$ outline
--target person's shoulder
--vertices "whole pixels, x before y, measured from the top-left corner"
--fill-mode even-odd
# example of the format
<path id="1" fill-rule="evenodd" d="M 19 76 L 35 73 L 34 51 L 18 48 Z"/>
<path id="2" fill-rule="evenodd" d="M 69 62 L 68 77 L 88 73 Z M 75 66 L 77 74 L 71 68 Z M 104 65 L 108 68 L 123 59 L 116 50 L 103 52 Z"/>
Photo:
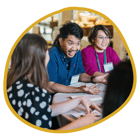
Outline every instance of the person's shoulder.
<path id="1" fill-rule="evenodd" d="M 59 52 L 57 48 L 58 47 L 52 47 L 50 48 L 49 49 L 49 53 L 50 57 L 57 56 L 58 56 Z"/>
<path id="2" fill-rule="evenodd" d="M 92 45 L 90 45 L 81 50 L 81 53 L 87 53 L 95 50 L 93 49 Z"/>
<path id="3" fill-rule="evenodd" d="M 110 51 L 114 50 L 112 47 L 109 46 L 105 49 L 108 50 L 112 50 Z"/>
<path id="4" fill-rule="evenodd" d="M 50 95 L 47 91 L 47 90 L 38 86 L 33 84 L 33 83 L 27 81 L 27 79 L 24 80 L 20 79 L 16 81 L 15 81 L 12 86 L 10 86 L 7 90 L 8 96 L 9 94 L 9 99 L 11 100 L 15 98 L 17 98 L 17 100 L 21 100 L 21 98 L 27 99 L 25 98 L 29 97 L 27 98 L 30 99 L 28 98 L 33 99 L 33 96 L 36 96 L 46 98 L 50 98 L 49 100 L 51 100 L 51 99 Z"/>
<path id="5" fill-rule="evenodd" d="M 27 89 L 28 87 L 28 91 L 29 90 L 39 89 L 40 91 L 40 88 L 32 83 L 25 81 L 22 83 L 24 84 Z"/>
<path id="6" fill-rule="evenodd" d="M 20 79 L 16 81 L 16 82 L 12 85 L 18 89 L 16 90 L 22 89 L 26 91 L 24 92 L 29 91 L 30 92 L 36 88 L 37 86 L 27 81 L 27 80 L 26 76 L 24 79 Z"/>
<path id="7" fill-rule="evenodd" d="M 27 90 L 29 94 L 30 92 L 33 96 L 34 93 L 39 96 L 42 96 L 44 93 L 44 98 L 46 93 L 47 95 L 47 90 L 38 86 L 31 83 L 27 81 L 24 81 L 23 83 L 24 87 L 24 91 L 27 92 Z M 41 94 L 40 95 L 40 93 L 41 93 Z"/>
<path id="8" fill-rule="evenodd" d="M 28 88 L 29 92 L 33 95 L 31 96 L 41 97 L 39 98 L 43 98 L 47 101 L 45 102 L 49 102 L 50 104 L 51 100 L 51 96 L 47 91 L 47 90 L 36 85 L 30 84 L 32 83 L 27 83 Z"/>
<path id="9" fill-rule="evenodd" d="M 23 87 L 24 83 L 22 79 L 21 78 L 17 80 L 7 89 L 7 93 L 8 92 L 12 90 L 14 90 L 15 91 L 19 89 Z M 16 89 L 16 90 L 15 90 L 15 89 Z"/>
<path id="10" fill-rule="evenodd" d="M 21 89 L 25 91 L 25 92 L 29 91 L 27 92 L 32 92 L 35 88 L 36 86 L 33 84 L 27 81 L 27 79 L 26 77 L 23 81 L 22 79 L 16 81 L 15 86 L 16 84 L 17 89 Z M 19 87 L 21 88 L 18 88 Z"/>
<path id="11" fill-rule="evenodd" d="M 49 51 L 49 53 L 53 53 L 57 52 L 57 47 L 52 47 L 48 49 Z"/>
<path id="12" fill-rule="evenodd" d="M 23 97 L 24 94 L 25 96 L 25 93 L 31 93 L 33 89 L 34 85 L 32 84 L 27 84 L 29 83 L 25 80 L 22 80 L 21 78 L 17 80 L 11 85 L 13 86 L 11 86 L 7 89 L 7 93 L 12 93 L 15 95 L 13 96 Z"/>
<path id="13" fill-rule="evenodd" d="M 77 55 L 81 55 L 81 50 L 80 50 L 75 54 Z"/>
<path id="14" fill-rule="evenodd" d="M 106 53 L 113 57 L 114 56 L 118 55 L 117 54 L 116 52 L 112 47 L 108 46 L 106 50 Z"/>
<path id="15" fill-rule="evenodd" d="M 115 52 L 115 51 L 112 47 L 108 46 L 106 49 L 107 52 Z"/>
<path id="16" fill-rule="evenodd" d="M 81 52 L 87 52 L 93 50 L 93 49 L 92 45 L 90 45 L 81 50 Z"/>

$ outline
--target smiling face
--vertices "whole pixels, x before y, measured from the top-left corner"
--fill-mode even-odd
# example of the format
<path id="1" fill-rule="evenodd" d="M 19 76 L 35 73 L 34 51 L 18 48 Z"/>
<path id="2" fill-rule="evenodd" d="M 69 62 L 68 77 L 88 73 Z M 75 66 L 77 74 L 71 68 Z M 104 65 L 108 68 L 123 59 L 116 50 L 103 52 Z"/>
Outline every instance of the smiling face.
<path id="1" fill-rule="evenodd" d="M 67 38 L 63 40 L 62 38 L 59 38 L 60 47 L 63 52 L 67 58 L 71 58 L 74 57 L 74 56 L 77 52 L 78 51 L 80 50 L 80 45 L 81 39 L 78 38 L 73 35 L 68 35 L 68 37 Z"/>
<path id="2" fill-rule="evenodd" d="M 98 33 L 96 37 L 95 36 L 95 40 L 91 40 L 94 42 L 94 46 L 93 46 L 96 52 L 102 52 L 106 49 L 109 44 L 110 38 L 109 40 L 109 36 L 107 36 L 103 30 L 98 30 Z"/>

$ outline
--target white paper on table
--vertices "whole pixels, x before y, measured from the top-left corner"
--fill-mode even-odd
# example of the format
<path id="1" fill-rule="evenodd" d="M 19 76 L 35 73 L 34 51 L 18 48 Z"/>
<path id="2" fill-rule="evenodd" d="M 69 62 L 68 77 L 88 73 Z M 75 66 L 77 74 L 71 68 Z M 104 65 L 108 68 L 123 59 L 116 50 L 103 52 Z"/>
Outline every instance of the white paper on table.
<path id="1" fill-rule="evenodd" d="M 85 85 L 89 86 L 87 87 L 94 85 L 94 83 L 89 83 L 81 82 L 77 82 L 68 86 L 79 87 Z"/>
<path id="2" fill-rule="evenodd" d="M 94 110 L 90 113 L 95 113 L 96 111 L 98 115 L 101 116 L 103 116 L 101 115 L 103 114 L 96 110 Z"/>
<path id="3" fill-rule="evenodd" d="M 72 118 L 77 119 L 80 117 L 87 115 L 86 114 L 86 113 L 82 111 L 80 112 L 72 112 L 70 115 Z M 98 115 L 102 117 L 102 113 L 101 113 L 96 110 L 94 110 L 90 113 L 95 113 L 96 111 Z"/>
<path id="4" fill-rule="evenodd" d="M 81 111 L 82 112 L 74 112 L 69 115 L 73 118 L 74 115 L 75 119 L 77 118 L 78 119 L 80 117 L 85 116 L 85 113 Z"/>
<path id="5" fill-rule="evenodd" d="M 88 98 L 89 100 L 93 101 L 102 100 L 102 97 L 101 97 L 97 95 L 82 95 Z M 76 95 L 73 95 L 75 96 L 70 96 L 72 99 L 80 96 Z"/>

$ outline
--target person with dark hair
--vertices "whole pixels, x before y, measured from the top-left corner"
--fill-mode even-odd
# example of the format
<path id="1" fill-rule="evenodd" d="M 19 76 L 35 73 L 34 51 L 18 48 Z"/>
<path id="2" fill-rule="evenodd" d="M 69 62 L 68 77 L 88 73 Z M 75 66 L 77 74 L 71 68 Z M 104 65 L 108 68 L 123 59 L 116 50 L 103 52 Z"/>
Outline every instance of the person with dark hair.
<path id="1" fill-rule="evenodd" d="M 49 52 L 50 56 L 50 60 L 48 64 L 48 70 L 49 78 L 50 82 L 49 83 L 48 90 L 55 92 L 53 93 L 58 92 L 73 93 L 84 92 L 88 93 L 97 94 L 100 92 L 96 86 L 97 85 L 94 85 L 90 87 L 85 86 L 77 87 L 73 87 L 69 86 L 72 82 L 73 76 L 76 80 L 74 81 L 89 82 L 98 82 L 105 78 L 102 76 L 93 77 L 86 74 L 83 66 L 81 54 L 80 47 L 81 40 L 83 36 L 83 31 L 79 25 L 75 23 L 66 23 L 68 24 L 64 24 L 60 29 L 60 33 L 56 38 L 55 40 L 52 48 L 50 48 Z M 59 85 L 57 84 L 55 83 L 59 83 Z"/>
<path id="2" fill-rule="evenodd" d="M 50 129 L 52 128 L 52 117 L 66 112 L 73 109 L 79 105 L 80 104 L 81 104 L 86 108 L 87 112 L 85 116 L 80 118 L 61 128 L 58 130 L 74 129 L 88 125 L 92 123 L 97 119 L 99 119 L 99 118 L 96 113 L 90 113 L 90 108 L 98 110 L 100 112 L 99 108 L 96 104 L 85 97 L 83 96 L 78 97 L 74 99 L 56 104 L 54 104 L 50 105 L 52 98 L 51 100 L 51 96 L 47 91 L 49 83 L 48 77 L 47 70 L 46 68 L 49 60 L 49 56 L 47 48 L 47 43 L 41 36 L 34 34 L 27 34 L 23 36 L 23 37 L 19 42 L 16 47 L 12 55 L 11 62 L 11 67 L 8 72 L 7 81 L 7 92 L 10 103 L 14 110 L 24 119 L 32 124 L 33 124 L 39 127 Z"/>
<path id="3" fill-rule="evenodd" d="M 81 51 L 83 64 L 85 69 L 86 73 L 92 76 L 106 75 L 106 80 L 108 76 L 110 74 L 108 74 L 112 69 L 113 71 L 114 66 L 121 62 L 121 61 L 114 49 L 108 46 L 111 38 L 111 35 L 108 29 L 103 25 L 95 25 L 91 30 L 88 39 L 91 44 L 91 45 L 88 46 Z"/>
<path id="4" fill-rule="evenodd" d="M 108 81 L 107 87 L 104 99 L 103 108 L 103 117 L 105 117 L 112 113 L 113 112 L 118 108 L 125 102 L 129 95 L 131 91 L 133 84 L 133 72 L 130 60 L 127 60 L 127 61 L 119 63 L 114 69 L 115 70 L 111 71 L 109 76 Z"/>

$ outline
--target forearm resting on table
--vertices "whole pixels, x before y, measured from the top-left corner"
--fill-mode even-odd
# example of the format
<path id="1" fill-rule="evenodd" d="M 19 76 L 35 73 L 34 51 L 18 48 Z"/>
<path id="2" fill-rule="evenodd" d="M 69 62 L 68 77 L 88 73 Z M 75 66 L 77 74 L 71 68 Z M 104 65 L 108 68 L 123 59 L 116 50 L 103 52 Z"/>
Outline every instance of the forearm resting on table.
<path id="1" fill-rule="evenodd" d="M 94 73 L 93 76 L 100 76 L 105 74 L 106 73 L 98 72 L 98 71 Z"/>
<path id="2" fill-rule="evenodd" d="M 81 101 L 81 98 L 83 97 L 77 97 L 77 98 L 69 100 L 64 102 L 51 105 L 50 106 L 51 110 L 52 108 L 52 116 L 56 116 L 60 114 L 62 114 L 68 111 L 73 109 L 79 105 Z M 84 119 L 83 121 L 83 118 L 79 118 L 79 119 L 72 122 L 56 130 L 67 130 L 79 128 L 83 126 L 87 125 L 87 121 Z"/>
<path id="3" fill-rule="evenodd" d="M 81 88 L 79 87 L 73 87 L 60 84 L 52 82 L 49 82 L 49 84 L 47 88 L 48 92 L 51 93 L 56 93 L 60 92 L 65 93 L 74 93 L 83 92 Z"/>
<path id="4" fill-rule="evenodd" d="M 104 84 L 107 84 L 108 76 L 109 78 L 109 73 L 96 72 L 92 75 L 96 77 L 94 78 L 93 81 L 94 82 L 98 83 L 97 82 Z"/>
<path id="5" fill-rule="evenodd" d="M 91 76 L 86 73 L 82 73 L 81 75 L 80 73 L 79 81 L 82 82 L 91 82 Z"/>
<path id="6" fill-rule="evenodd" d="M 76 120 L 58 129 L 56 130 L 66 130 L 75 129 L 85 126 L 86 122 L 85 124 L 85 120 L 83 123 L 82 118 L 80 118 Z"/>
<path id="7" fill-rule="evenodd" d="M 55 104 L 50 105 L 50 107 L 52 110 L 52 116 L 57 116 L 64 113 L 68 112 L 68 111 L 73 109 L 79 105 L 80 104 L 83 97 L 81 96 L 82 97 L 78 97 L 67 101 Z"/>
<path id="8" fill-rule="evenodd" d="M 107 83 L 107 78 L 108 80 L 109 73 L 106 73 L 96 72 L 91 76 L 85 73 L 80 74 L 80 76 L 79 81 L 84 82 L 88 82 L 101 83 Z M 95 76 L 92 80 L 91 82 L 91 78 L 92 76 Z"/>
<path id="9" fill-rule="evenodd" d="M 56 130 L 67 130 L 80 128 L 84 126 L 86 126 L 95 122 L 95 120 L 93 116 L 94 115 L 90 113 L 89 115 L 85 117 L 84 115 L 84 117 L 80 117 L 80 118 L 64 126 Z"/>
<path id="10" fill-rule="evenodd" d="M 80 73 L 79 81 L 82 82 L 91 82 L 91 78 L 92 76 L 91 76 L 86 73 L 82 73 L 81 75 Z M 104 73 L 102 73 L 98 72 L 97 75 L 95 71 L 95 76 L 93 73 L 93 76 L 97 77 L 100 76 L 104 75 Z M 94 81 L 94 78 L 92 82 L 95 82 L 95 83 L 100 81 L 96 80 Z"/>

